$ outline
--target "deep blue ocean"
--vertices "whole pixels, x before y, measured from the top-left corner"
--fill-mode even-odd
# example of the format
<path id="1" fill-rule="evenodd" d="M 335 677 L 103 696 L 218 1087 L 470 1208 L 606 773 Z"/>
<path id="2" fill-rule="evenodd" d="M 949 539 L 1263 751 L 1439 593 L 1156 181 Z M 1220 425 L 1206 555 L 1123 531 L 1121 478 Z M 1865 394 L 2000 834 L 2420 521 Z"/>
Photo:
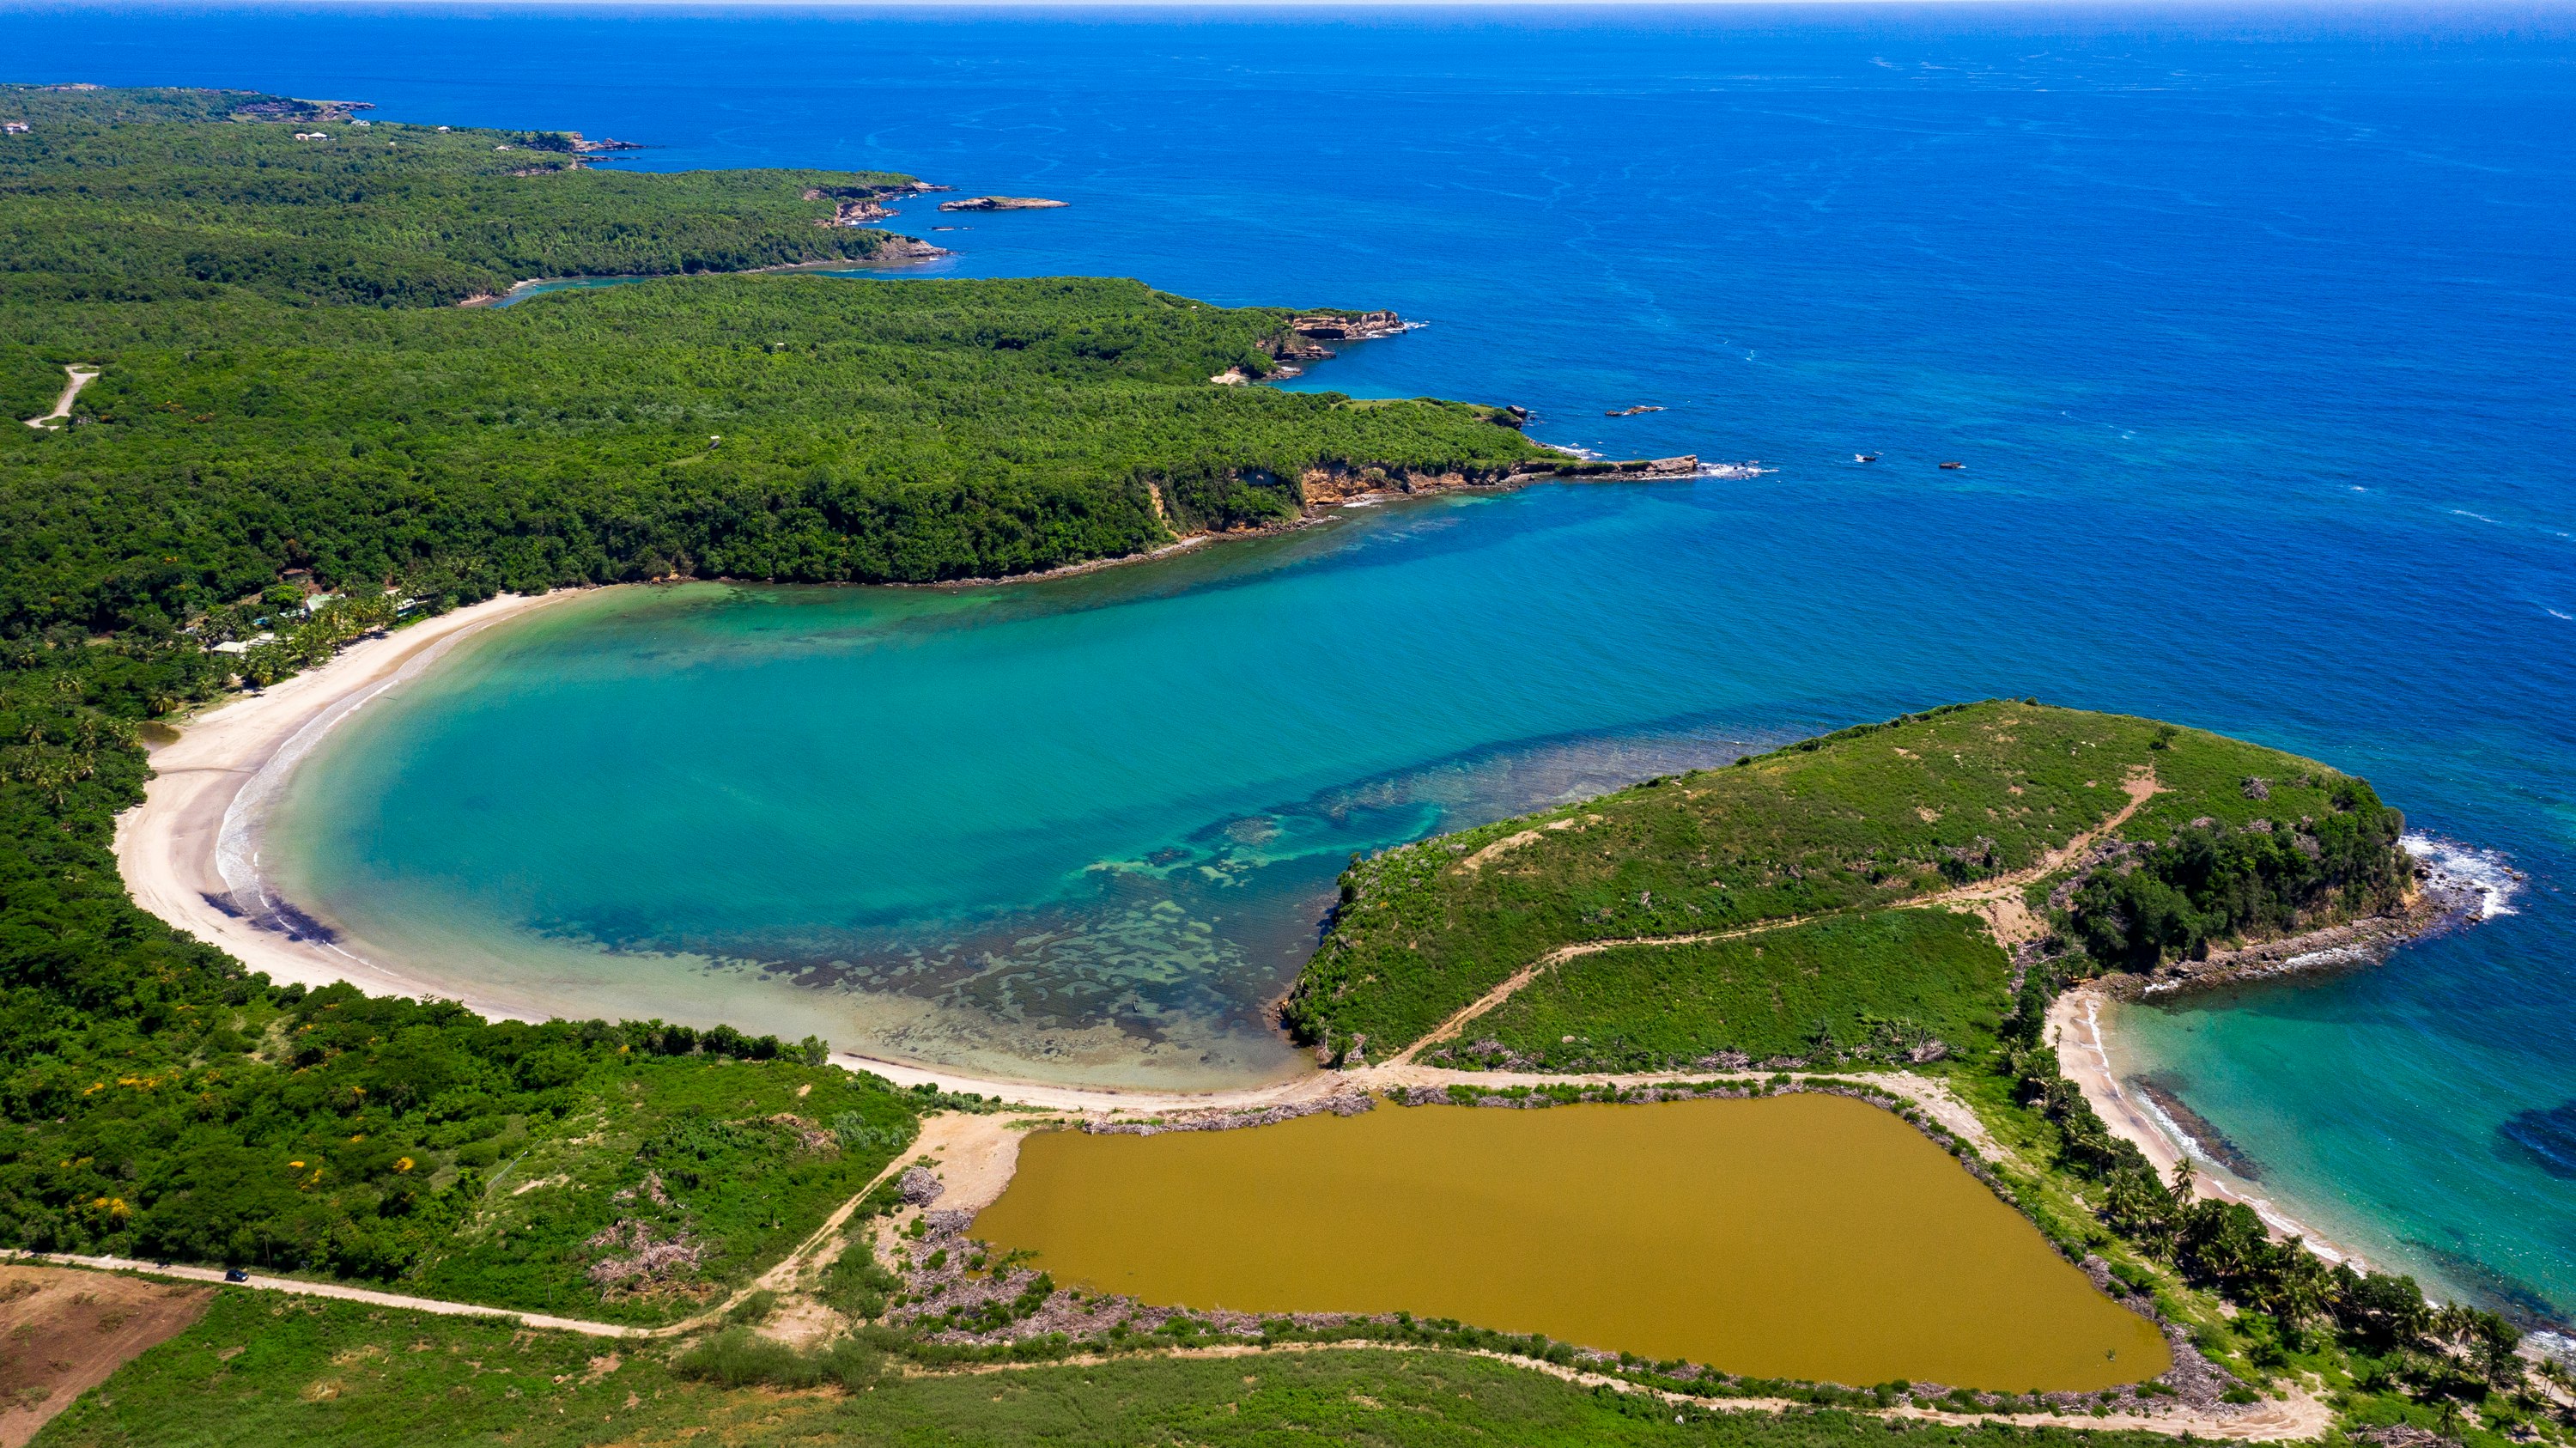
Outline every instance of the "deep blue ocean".
<path id="1" fill-rule="evenodd" d="M 1295 385 L 1526 404 L 1540 438 L 1615 454 L 1760 459 L 1762 476 L 1657 489 L 1542 489 L 1381 528 L 1346 573 L 1409 569 L 1410 585 L 1310 586 L 1256 625 L 1374 657 L 1391 608 L 1432 671 L 1358 670 L 1367 687 L 1544 675 L 1547 707 L 1435 708 L 1416 762 L 1550 736 L 1773 738 L 1955 699 L 2009 694 L 2173 718 L 2308 754 L 2369 777 L 2427 835 L 2493 854 L 2509 912 L 2348 975 L 2239 993 L 2127 1024 L 2137 1052 L 2266 1169 L 2261 1187 L 2303 1221 L 2532 1322 L 2576 1315 L 2576 488 L 2576 11 L 1851 7 L 1338 12 L 0 7 L 0 79 L 225 85 L 374 102 L 387 119 L 575 129 L 649 143 L 626 167 L 839 166 L 905 170 L 961 190 L 1059 197 L 1066 210 L 957 218 L 914 202 L 899 227 L 956 249 L 942 275 L 1123 274 L 1216 302 L 1395 307 L 1426 329 L 1351 349 Z M 1412 748 L 1400 708 L 1372 770 Z"/>

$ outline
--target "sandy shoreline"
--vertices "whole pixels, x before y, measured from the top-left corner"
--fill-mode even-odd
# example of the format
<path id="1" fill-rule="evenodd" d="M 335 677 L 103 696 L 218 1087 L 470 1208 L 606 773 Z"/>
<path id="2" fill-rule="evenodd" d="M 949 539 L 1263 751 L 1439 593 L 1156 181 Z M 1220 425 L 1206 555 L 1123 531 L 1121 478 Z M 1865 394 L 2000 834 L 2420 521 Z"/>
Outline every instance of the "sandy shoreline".
<path id="1" fill-rule="evenodd" d="M 2135 1145 L 2164 1180 L 2170 1181 L 2177 1164 L 2190 1160 L 2196 1194 L 2203 1198 L 2244 1204 L 2253 1209 L 2277 1238 L 2301 1237 L 2308 1248 L 2330 1263 L 2349 1263 L 2359 1270 L 2376 1270 L 2358 1251 L 2322 1236 L 2266 1198 L 2244 1190 L 2234 1180 L 2218 1175 L 2206 1152 L 2188 1152 L 2182 1133 L 2151 1102 L 2120 1084 L 2110 1061 L 2101 1013 L 2110 998 L 2098 984 L 2086 983 L 2064 991 L 2051 1006 L 2047 1023 L 2047 1038 L 2057 1053 L 2061 1073 L 2074 1082 L 2113 1134 Z"/>
<path id="2" fill-rule="evenodd" d="M 505 595 L 355 644 L 327 663 L 259 692 L 248 693 L 180 723 L 176 740 L 149 750 L 154 773 L 142 803 L 117 817 L 113 852 L 128 892 L 140 907 L 189 935 L 217 946 L 276 981 L 313 987 L 344 981 L 372 994 L 460 999 L 437 980 L 255 924 L 221 904 L 232 894 L 217 860 L 225 819 L 246 787 L 284 750 L 304 747 L 349 712 L 470 635 L 576 593 L 566 590 L 542 596 Z M 526 1017 L 501 1005 L 466 998 L 463 1003 L 487 1016 Z"/>

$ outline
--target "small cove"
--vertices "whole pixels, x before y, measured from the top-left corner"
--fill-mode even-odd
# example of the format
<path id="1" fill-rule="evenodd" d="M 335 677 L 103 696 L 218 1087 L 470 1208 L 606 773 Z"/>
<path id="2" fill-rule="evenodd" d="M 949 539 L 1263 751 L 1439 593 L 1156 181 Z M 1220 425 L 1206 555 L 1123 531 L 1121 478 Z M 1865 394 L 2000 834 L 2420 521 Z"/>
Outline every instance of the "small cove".
<path id="1" fill-rule="evenodd" d="M 1382 1107 L 1355 1117 L 1313 1116 L 1268 1127 L 1141 1136 L 1043 1132 L 1022 1143 L 1016 1177 L 971 1231 L 1000 1249 L 1026 1248 L 1061 1281 L 1163 1304 L 1263 1313 L 1404 1311 L 1656 1358 L 1681 1358 L 1737 1374 L 1870 1384 L 1900 1378 L 2004 1391 L 2097 1389 L 2161 1374 L 2171 1357 L 2153 1325 L 2106 1300 L 2023 1219 L 1903 1122 L 1863 1103 L 1818 1094 L 1772 1098 L 1520 1111 Z"/>

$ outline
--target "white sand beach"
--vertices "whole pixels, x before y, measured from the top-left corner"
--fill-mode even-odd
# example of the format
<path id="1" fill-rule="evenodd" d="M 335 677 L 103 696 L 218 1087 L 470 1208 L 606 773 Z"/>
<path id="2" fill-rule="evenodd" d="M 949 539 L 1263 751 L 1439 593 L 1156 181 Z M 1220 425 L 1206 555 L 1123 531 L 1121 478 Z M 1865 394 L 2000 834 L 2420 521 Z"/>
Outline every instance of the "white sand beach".
<path id="1" fill-rule="evenodd" d="M 344 981 L 370 993 L 460 998 L 439 982 L 311 940 L 257 926 L 224 906 L 231 889 L 219 871 L 217 850 L 227 816 L 244 789 L 282 752 L 324 729 L 461 640 L 492 625 L 571 595 L 571 590 L 540 596 L 505 595 L 357 643 L 329 662 L 265 690 L 242 695 L 179 724 L 177 740 L 150 749 L 153 770 L 143 803 L 118 816 L 114 849 L 127 889 L 140 906 L 183 932 L 218 946 L 279 982 L 317 986 Z M 504 1007 L 468 999 L 464 1003 L 488 1015 L 514 1015 Z"/>

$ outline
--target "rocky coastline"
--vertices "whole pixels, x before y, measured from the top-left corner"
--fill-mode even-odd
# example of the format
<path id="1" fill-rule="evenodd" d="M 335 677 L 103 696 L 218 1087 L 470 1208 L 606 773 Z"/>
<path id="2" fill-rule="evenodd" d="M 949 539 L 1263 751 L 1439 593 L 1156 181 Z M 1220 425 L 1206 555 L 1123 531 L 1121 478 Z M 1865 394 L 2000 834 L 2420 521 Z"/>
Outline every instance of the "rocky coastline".
<path id="1" fill-rule="evenodd" d="M 2104 993 L 2121 1000 L 2157 999 L 2180 992 L 2210 990 L 2280 977 L 2369 967 L 2382 963 L 2400 943 L 2469 926 L 2479 918 L 2484 899 L 2474 891 L 2419 874 L 2419 886 L 2398 911 L 2348 920 L 2278 938 L 2212 952 L 2200 959 L 2168 959 L 2150 972 L 2115 974 L 2102 979 Z"/>
<path id="2" fill-rule="evenodd" d="M 943 588 L 985 587 L 1050 580 L 1149 561 L 1219 540 L 1244 540 L 1279 535 L 1330 521 L 1337 509 L 1391 499 L 1463 491 L 1503 492 L 1542 482 L 1660 481 L 1701 476 L 1705 470 L 1695 454 L 1662 459 L 1607 461 L 1581 459 L 1527 460 L 1506 467 L 1437 469 L 1338 462 L 1310 467 L 1298 476 L 1303 505 L 1297 516 L 1266 524 L 1221 531 L 1196 530 L 1178 533 L 1171 542 L 1135 553 L 1080 561 L 1026 573 L 885 586 Z M 1245 480 L 1277 482 L 1275 475 L 1235 474 Z M 1720 464 L 1718 476 L 1745 475 Z"/>
<path id="3" fill-rule="evenodd" d="M 890 199 L 903 199 L 954 188 L 915 181 L 896 185 L 855 185 L 807 188 L 801 195 L 808 201 L 830 200 L 836 205 L 833 217 L 817 219 L 817 224 L 825 227 L 858 228 L 892 218 L 895 214 L 883 204 Z"/>

